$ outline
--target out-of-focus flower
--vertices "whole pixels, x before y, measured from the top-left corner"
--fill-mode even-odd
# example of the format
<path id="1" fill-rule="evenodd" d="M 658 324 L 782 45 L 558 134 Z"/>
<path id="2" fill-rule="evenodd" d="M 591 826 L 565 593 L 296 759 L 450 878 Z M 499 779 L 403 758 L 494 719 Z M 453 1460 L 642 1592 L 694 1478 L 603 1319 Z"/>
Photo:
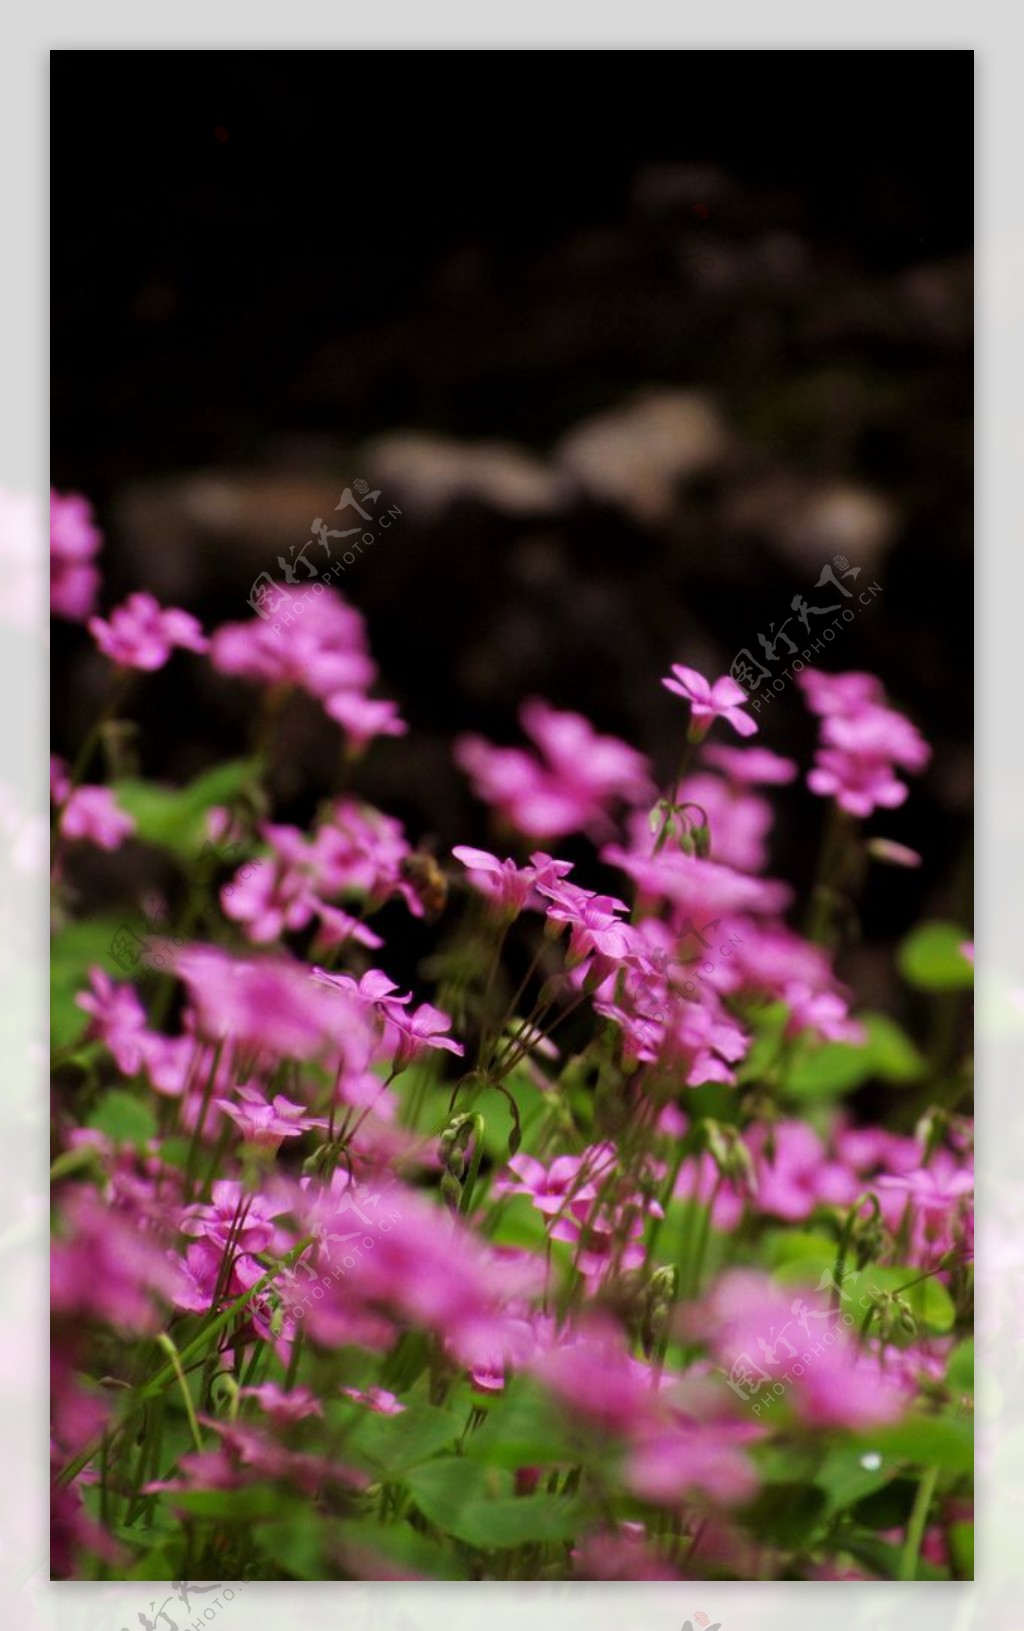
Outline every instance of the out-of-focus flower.
<path id="1" fill-rule="evenodd" d="M 193 615 L 177 608 L 162 608 L 152 595 L 144 591 L 134 593 L 106 619 L 91 616 L 88 626 L 100 650 L 120 667 L 154 671 L 164 666 L 175 646 L 204 653 L 210 645 Z"/>
<path id="2" fill-rule="evenodd" d="M 366 1390 L 346 1386 L 341 1389 L 342 1394 L 356 1402 L 364 1405 L 376 1414 L 393 1415 L 404 1413 L 407 1407 L 392 1393 L 386 1389 L 374 1386 Z"/>
<path id="3" fill-rule="evenodd" d="M 842 1426 L 857 1430 L 894 1421 L 904 1412 L 911 1394 L 903 1383 L 879 1368 L 877 1358 L 868 1351 L 861 1351 L 849 1330 L 855 1317 L 829 1306 L 826 1296 L 814 1291 L 785 1290 L 754 1271 L 732 1270 L 721 1277 L 701 1306 L 688 1309 L 681 1317 L 682 1329 L 711 1350 L 736 1394 L 746 1401 L 760 1424 L 773 1418 L 765 1413 L 790 1408 L 801 1420 L 818 1427 Z"/>
<path id="4" fill-rule="evenodd" d="M 559 838 L 576 831 L 598 833 L 609 830 L 609 811 L 615 802 L 648 803 L 652 791 L 644 758 L 617 738 L 599 735 L 582 715 L 556 711 L 540 700 L 526 702 L 520 711 L 521 726 L 542 753 L 540 759 L 521 749 L 497 748 L 476 736 L 460 737 L 455 748 L 456 763 L 471 777 L 477 796 L 496 808 L 504 819 L 518 831 L 535 838 Z"/>
<path id="5" fill-rule="evenodd" d="M 107 851 L 113 851 L 119 848 L 125 838 L 136 830 L 135 819 L 118 807 L 113 791 L 103 786 L 80 786 L 70 793 L 61 813 L 60 832 L 67 839 L 88 841 Z"/>
<path id="6" fill-rule="evenodd" d="M 358 693 L 342 691 L 329 696 L 324 705 L 329 716 L 341 725 L 345 731 L 350 750 L 356 754 L 361 753 L 370 741 L 380 735 L 397 736 L 405 735 L 409 727 L 398 715 L 397 706 L 393 701 L 372 699 Z"/>
<path id="7" fill-rule="evenodd" d="M 728 676 L 723 676 L 711 683 L 696 670 L 679 664 L 673 664 L 671 676 L 663 678 L 662 685 L 691 704 L 690 741 L 701 741 L 716 718 L 721 718 L 732 725 L 739 735 L 749 737 L 758 731 L 757 723 L 743 709 L 749 699 L 737 682 Z"/>
<path id="8" fill-rule="evenodd" d="M 95 1317 L 128 1331 L 148 1332 L 160 1329 L 159 1299 L 170 1302 L 178 1279 L 175 1267 L 152 1236 L 143 1235 L 130 1217 L 112 1210 L 91 1188 L 76 1187 L 60 1199 L 61 1233 L 53 1245 L 51 1259 L 51 1304 L 56 1314 Z"/>
<path id="9" fill-rule="evenodd" d="M 275 1427 L 285 1427 L 310 1416 L 323 1416 L 322 1405 L 307 1388 L 297 1387 L 286 1393 L 277 1383 L 270 1383 L 239 1389 L 239 1398 L 254 1398 Z"/>
<path id="10" fill-rule="evenodd" d="M 763 747 L 742 748 L 710 743 L 702 750 L 702 761 L 723 772 L 731 782 L 741 787 L 760 785 L 782 785 L 792 782 L 798 774 L 798 767 L 795 761 L 782 757 Z"/>
<path id="11" fill-rule="evenodd" d="M 50 490 L 50 612 L 69 620 L 83 622 L 93 613 L 99 585 L 99 572 L 93 563 L 102 541 L 102 534 L 94 523 L 91 504 L 84 496 L 77 494 L 61 494 Z"/>
<path id="12" fill-rule="evenodd" d="M 916 772 L 925 767 L 932 752 L 915 727 L 902 715 L 884 705 L 884 694 L 878 681 L 866 674 L 822 675 L 812 668 L 796 676 L 812 710 L 822 717 L 821 744 L 806 782 L 813 792 L 824 797 L 834 797 L 841 809 L 858 818 L 866 818 L 877 808 L 896 808 L 906 800 L 908 789 L 895 773 L 897 767 Z"/>

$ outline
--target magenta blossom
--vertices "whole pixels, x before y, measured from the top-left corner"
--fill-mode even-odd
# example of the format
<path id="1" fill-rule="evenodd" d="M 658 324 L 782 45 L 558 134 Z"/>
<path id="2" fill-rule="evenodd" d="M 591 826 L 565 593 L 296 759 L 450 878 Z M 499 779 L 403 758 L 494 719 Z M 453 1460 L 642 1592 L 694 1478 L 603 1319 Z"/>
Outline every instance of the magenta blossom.
<path id="1" fill-rule="evenodd" d="M 884 694 L 878 681 L 868 674 L 821 675 L 811 668 L 796 676 L 811 709 L 822 717 L 821 742 L 807 782 L 812 791 L 822 797 L 834 797 L 839 807 L 857 818 L 866 818 L 877 808 L 896 808 L 906 800 L 908 789 L 895 773 L 897 768 L 916 772 L 924 768 L 932 752 L 918 731 L 904 716 L 884 705 Z"/>
<path id="2" fill-rule="evenodd" d="M 572 869 L 572 863 L 555 860 L 545 854 L 536 853 L 530 857 L 530 865 L 521 868 L 510 858 L 502 861 L 488 852 L 465 845 L 453 847 L 452 853 L 468 870 L 471 882 L 490 902 L 499 915 L 514 918 L 525 906 L 538 904 L 536 892 L 540 884 L 554 881 L 567 875 Z"/>
<path id="3" fill-rule="evenodd" d="M 101 651 L 120 667 L 154 671 L 164 666 L 175 646 L 205 653 L 209 644 L 198 622 L 191 614 L 176 608 L 161 608 L 155 598 L 147 592 L 138 592 L 129 596 L 126 602 L 111 613 L 109 620 L 93 617 L 89 619 L 88 627 Z"/>
<path id="4" fill-rule="evenodd" d="M 286 1393 L 278 1384 L 271 1382 L 256 1386 L 239 1389 L 239 1398 L 255 1398 L 275 1427 L 286 1427 L 310 1416 L 323 1416 L 322 1406 L 308 1388 L 298 1387 Z"/>
<path id="5" fill-rule="evenodd" d="M 793 782 L 799 770 L 795 761 L 782 757 L 763 747 L 742 748 L 710 743 L 702 751 L 702 760 L 724 773 L 730 781 L 740 787 L 760 785 L 782 785 Z"/>
<path id="6" fill-rule="evenodd" d="M 235 1103 L 228 1098 L 219 1098 L 214 1101 L 219 1108 L 236 1123 L 247 1143 L 271 1152 L 277 1149 L 285 1139 L 295 1138 L 321 1122 L 305 1113 L 304 1107 L 278 1094 L 269 1103 L 257 1087 L 239 1086 L 236 1091 L 240 1103 Z"/>
<path id="7" fill-rule="evenodd" d="M 506 822 L 529 837 L 555 839 L 579 830 L 598 834 L 609 831 L 609 809 L 618 802 L 641 804 L 649 801 L 651 790 L 645 759 L 634 750 L 614 737 L 599 735 L 582 715 L 556 711 L 540 700 L 526 702 L 520 711 L 521 725 L 540 750 L 541 759 L 521 749 L 497 748 L 476 736 L 460 737 L 455 748 L 456 763 L 471 776 L 476 795 L 497 809 Z"/>
<path id="8" fill-rule="evenodd" d="M 378 1414 L 393 1415 L 404 1413 L 407 1407 L 397 1399 L 395 1395 L 386 1389 L 375 1386 L 362 1390 L 345 1385 L 341 1390 L 342 1394 Z"/>
<path id="9" fill-rule="evenodd" d="M 701 741 L 716 718 L 725 719 L 741 736 L 750 737 L 758 731 L 757 723 L 743 710 L 749 699 L 737 682 L 728 676 L 722 676 L 711 685 L 697 670 L 674 663 L 671 676 L 662 679 L 662 685 L 691 703 L 690 741 Z"/>
<path id="10" fill-rule="evenodd" d="M 392 1073 L 397 1074 L 419 1057 L 427 1048 L 442 1049 L 460 1056 L 464 1053 L 464 1046 L 444 1034 L 451 1026 L 450 1017 L 427 1002 L 415 1010 L 408 1010 L 391 998 L 383 1004 L 390 1038 L 395 1045 Z"/>
<path id="11" fill-rule="evenodd" d="M 119 848 L 126 837 L 136 831 L 135 819 L 119 808 L 111 789 L 99 786 L 82 786 L 70 793 L 64 806 L 60 820 L 60 831 L 66 839 L 88 841 L 107 851 L 113 851 Z"/>
<path id="12" fill-rule="evenodd" d="M 327 698 L 324 706 L 328 715 L 342 726 L 345 732 L 350 752 L 354 755 L 362 753 L 370 741 L 379 736 L 400 736 L 406 734 L 408 726 L 398 715 L 397 705 L 393 701 L 372 699 L 354 691 L 340 691 Z"/>
<path id="13" fill-rule="evenodd" d="M 50 612 L 72 621 L 83 622 L 93 613 L 99 585 L 99 572 L 93 563 L 102 541 L 102 535 L 93 520 L 91 503 L 80 494 L 60 494 L 50 490 Z"/>

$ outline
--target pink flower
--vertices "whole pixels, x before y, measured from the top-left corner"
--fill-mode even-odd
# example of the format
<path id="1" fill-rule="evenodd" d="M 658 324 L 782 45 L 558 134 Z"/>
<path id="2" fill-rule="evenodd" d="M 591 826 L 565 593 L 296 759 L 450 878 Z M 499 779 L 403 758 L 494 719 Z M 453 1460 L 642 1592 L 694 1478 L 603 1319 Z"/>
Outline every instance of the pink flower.
<path id="1" fill-rule="evenodd" d="M 488 852 L 464 845 L 453 847 L 452 854 L 467 868 L 472 884 L 487 897 L 500 915 L 514 918 L 525 906 L 537 904 L 536 892 L 538 884 L 563 877 L 572 870 L 572 863 L 554 860 L 546 855 L 539 853 L 533 855 L 529 866 L 519 868 L 511 858 L 502 861 Z"/>
<path id="2" fill-rule="evenodd" d="M 594 894 L 563 879 L 557 879 L 538 886 L 539 892 L 551 900 L 547 915 L 552 923 L 569 925 L 571 930 L 566 965 L 569 970 L 591 958 L 586 975 L 589 981 L 602 982 L 624 962 L 641 956 L 645 950 L 636 930 L 629 924 L 621 922 L 619 915 L 629 910 L 623 902 L 613 897 Z"/>
<path id="3" fill-rule="evenodd" d="M 214 632 L 211 642 L 211 662 L 221 672 L 270 685 L 294 685 L 323 702 L 342 693 L 360 693 L 373 683 L 377 670 L 368 653 L 364 620 L 332 587 L 309 598 L 296 589 L 277 587 L 282 598 L 272 623 L 255 616 L 247 622 L 225 624 Z"/>
<path id="4" fill-rule="evenodd" d="M 697 671 L 679 664 L 673 664 L 671 677 L 663 678 L 662 685 L 691 703 L 690 741 L 701 741 L 716 718 L 725 719 L 741 736 L 750 737 L 758 731 L 757 723 L 747 714 L 742 711 L 749 699 L 737 682 L 728 676 L 723 676 L 711 684 Z"/>
<path id="5" fill-rule="evenodd" d="M 596 1198 L 597 1190 L 592 1177 L 580 1176 L 584 1164 L 593 1167 L 593 1150 L 581 1156 L 558 1156 L 547 1169 L 530 1155 L 518 1154 L 509 1160 L 508 1168 L 516 1181 L 502 1180 L 500 1187 L 502 1193 L 528 1195 L 536 1208 L 545 1215 L 553 1216 L 563 1211 L 569 1198 L 588 1201 Z"/>
<path id="6" fill-rule="evenodd" d="M 286 1393 L 278 1384 L 270 1382 L 258 1386 L 239 1389 L 239 1398 L 255 1398 L 275 1427 L 286 1427 L 310 1416 L 323 1416 L 322 1405 L 307 1388 L 297 1387 Z"/>
<path id="7" fill-rule="evenodd" d="M 306 1114 L 303 1107 L 278 1094 L 268 1103 L 259 1088 L 240 1086 L 236 1091 L 241 1103 L 237 1104 L 226 1098 L 219 1098 L 214 1101 L 219 1108 L 236 1123 L 247 1143 L 269 1151 L 277 1150 L 284 1140 L 299 1137 L 305 1131 L 322 1123 Z"/>
<path id="8" fill-rule="evenodd" d="M 572 1549 L 573 1577 L 579 1580 L 637 1580 L 667 1581 L 682 1579 L 680 1572 L 646 1543 L 643 1524 L 623 1522 L 618 1530 L 597 1530 L 583 1537 Z"/>
<path id="9" fill-rule="evenodd" d="M 132 1077 L 141 1067 L 146 1037 L 146 1017 L 133 986 L 114 982 L 102 968 L 95 966 L 88 971 L 92 991 L 80 992 L 74 999 L 76 1005 L 92 1017 L 86 1033 L 88 1038 L 102 1040 L 124 1075 Z"/>
<path id="10" fill-rule="evenodd" d="M 73 621 L 84 622 L 93 612 L 99 584 L 99 573 L 93 562 L 103 537 L 93 521 L 91 503 L 80 494 L 61 494 L 50 490 L 50 598 L 51 612 Z"/>
<path id="11" fill-rule="evenodd" d="M 189 1205 L 184 1211 L 181 1226 L 183 1233 L 201 1237 L 222 1252 L 232 1241 L 236 1248 L 248 1254 L 266 1251 L 275 1236 L 271 1203 L 261 1196 L 247 1191 L 237 1181 L 222 1179 L 213 1182 L 210 1203 Z"/>
<path id="12" fill-rule="evenodd" d="M 189 988 L 198 1033 L 208 1040 L 232 1039 L 236 1043 L 267 1050 L 272 1057 L 311 1060 L 341 1052 L 351 1069 L 363 1069 L 372 1051 L 373 1037 L 360 1007 L 337 992 L 328 993 L 310 979 L 307 967 L 289 958 L 255 957 L 238 958 L 214 946 L 188 945 L 173 953 L 173 967 Z"/>
<path id="13" fill-rule="evenodd" d="M 83 786 L 74 790 L 67 799 L 60 818 L 60 831 L 65 838 L 73 840 L 86 840 L 107 851 L 117 850 L 125 838 L 136 831 L 136 823 L 132 817 L 118 807 L 112 789 L 99 786 Z"/>
<path id="14" fill-rule="evenodd" d="M 741 787 L 760 785 L 782 785 L 792 782 L 797 775 L 798 767 L 794 761 L 780 756 L 763 747 L 741 748 L 711 743 L 705 746 L 702 752 L 702 760 L 725 774 L 731 782 Z"/>
<path id="15" fill-rule="evenodd" d="M 398 716 L 397 705 L 392 701 L 371 699 L 355 691 L 340 691 L 328 697 L 324 705 L 326 713 L 342 726 L 345 731 L 350 751 L 355 754 L 361 753 L 373 738 L 380 735 L 399 736 L 406 734 L 409 726 Z"/>
<path id="16" fill-rule="evenodd" d="M 53 1244 L 51 1258 L 51 1306 L 60 1315 L 97 1317 L 125 1330 L 142 1332 L 159 1330 L 162 1320 L 154 1298 L 170 1301 L 177 1283 L 177 1272 L 154 1237 L 140 1232 L 135 1219 L 114 1210 L 91 1188 L 77 1187 L 61 1196 L 60 1207 L 62 1234 Z"/>
<path id="17" fill-rule="evenodd" d="M 395 1048 L 392 1070 L 396 1074 L 406 1068 L 428 1048 L 446 1050 L 460 1056 L 464 1053 L 464 1047 L 453 1039 L 442 1034 L 450 1028 L 450 1017 L 427 1002 L 415 1010 L 407 1010 L 393 999 L 387 999 L 383 1005 L 389 1033 Z"/>
<path id="18" fill-rule="evenodd" d="M 884 691 L 880 681 L 875 676 L 862 672 L 848 672 L 840 674 L 830 674 L 809 666 L 797 676 L 811 710 L 821 716 L 833 714 L 855 715 L 867 706 L 884 702 Z"/>
<path id="19" fill-rule="evenodd" d="M 373 1386 L 366 1390 L 346 1386 L 341 1388 L 341 1393 L 356 1402 L 364 1405 L 375 1413 L 386 1415 L 396 1415 L 405 1412 L 407 1407 L 397 1399 L 395 1395 L 384 1388 Z"/>
<path id="20" fill-rule="evenodd" d="M 126 602 L 111 613 L 109 620 L 93 617 L 89 619 L 89 629 L 101 651 L 121 667 L 153 671 L 165 666 L 173 647 L 177 646 L 205 653 L 209 645 L 197 620 L 185 611 L 175 608 L 162 609 L 154 597 L 146 592 L 138 592 L 129 596 Z"/>
<path id="21" fill-rule="evenodd" d="M 637 805 L 649 800 L 651 789 L 644 757 L 614 737 L 598 735 L 581 714 L 557 712 L 542 701 L 525 702 L 519 714 L 522 727 L 541 751 L 541 760 L 521 749 L 496 748 L 475 735 L 460 738 L 455 747 L 455 761 L 470 775 L 477 796 L 498 809 L 503 818 L 517 830 L 533 838 L 559 838 L 576 831 L 607 832 L 610 807 L 618 800 Z"/>
<path id="22" fill-rule="evenodd" d="M 53 804 L 58 807 L 63 804 L 69 793 L 71 786 L 69 768 L 66 762 L 59 755 L 51 754 L 50 759 L 50 799 Z"/>
<path id="23" fill-rule="evenodd" d="M 735 1394 L 746 1401 L 762 1426 L 773 1421 L 773 1414 L 789 1409 L 810 1426 L 861 1429 L 890 1422 L 902 1414 L 909 1400 L 909 1390 L 901 1380 L 879 1369 L 877 1357 L 859 1349 L 855 1338 L 856 1318 L 842 1303 L 837 1311 L 822 1293 L 783 1288 L 750 1270 L 733 1270 L 720 1277 L 702 1306 L 687 1310 L 682 1319 L 683 1328 L 710 1349 Z"/>
<path id="24" fill-rule="evenodd" d="M 834 797 L 842 810 L 863 819 L 877 808 L 896 808 L 906 800 L 908 789 L 895 774 L 896 767 L 919 772 L 930 759 L 930 749 L 911 722 L 884 704 L 880 683 L 871 676 L 858 673 L 828 676 L 809 668 L 797 677 L 812 709 L 822 716 L 821 744 L 806 782 L 818 796 Z"/>

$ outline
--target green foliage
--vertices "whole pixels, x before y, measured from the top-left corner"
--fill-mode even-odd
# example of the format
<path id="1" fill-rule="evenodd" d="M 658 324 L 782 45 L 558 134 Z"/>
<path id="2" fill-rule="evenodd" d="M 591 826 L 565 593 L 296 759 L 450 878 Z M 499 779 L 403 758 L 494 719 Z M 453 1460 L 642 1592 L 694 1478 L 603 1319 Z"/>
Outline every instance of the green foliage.
<path id="1" fill-rule="evenodd" d="M 874 1430 L 862 1440 L 865 1451 L 875 1451 L 885 1456 L 917 1467 L 938 1466 L 942 1472 L 952 1474 L 969 1474 L 973 1467 L 973 1421 L 955 1410 L 947 1410 L 933 1416 L 913 1411 L 898 1423 Z"/>
<path id="2" fill-rule="evenodd" d="M 111 784 L 119 807 L 136 820 L 137 837 L 155 846 L 170 850 L 184 860 L 194 860 L 208 838 L 206 816 L 213 807 L 230 803 L 255 782 L 259 772 L 258 761 L 238 760 L 215 767 L 184 787 L 177 788 L 160 786 L 146 781 L 126 778 Z"/>
<path id="3" fill-rule="evenodd" d="M 565 1438 L 562 1423 L 550 1401 L 537 1386 L 519 1378 L 499 1399 L 480 1428 L 468 1435 L 463 1448 L 465 1455 L 488 1465 L 513 1470 L 525 1466 L 551 1466 L 570 1460 L 572 1452 Z"/>
<path id="4" fill-rule="evenodd" d="M 103 1133 L 117 1144 L 128 1143 L 140 1148 L 155 1136 L 157 1129 L 156 1118 L 150 1105 L 125 1090 L 115 1089 L 104 1094 L 87 1122 L 88 1126 Z"/>
<path id="5" fill-rule="evenodd" d="M 88 1015 L 74 1002 L 75 996 L 87 988 L 89 969 L 96 964 L 114 979 L 124 979 L 124 972 L 113 958 L 110 948 L 116 932 L 125 919 L 118 917 L 97 917 L 70 923 L 62 928 L 52 947 L 50 996 L 51 1004 L 51 1037 L 54 1050 L 68 1048 L 77 1042 L 88 1022 Z"/>
<path id="6" fill-rule="evenodd" d="M 898 951 L 898 965 L 905 981 L 922 991 L 939 992 L 971 988 L 974 982 L 974 967 L 959 948 L 970 938 L 969 933 L 950 923 L 934 921 L 919 924 L 901 944 Z"/>
<path id="7" fill-rule="evenodd" d="M 369 1467 L 378 1475 L 389 1479 L 396 1478 L 452 1444 L 459 1427 L 452 1413 L 426 1404 L 413 1405 L 399 1415 L 386 1416 L 354 1403 L 351 1408 L 359 1414 L 356 1425 L 346 1440 L 346 1452 Z"/>
<path id="8" fill-rule="evenodd" d="M 511 1473 L 460 1457 L 445 1457 L 429 1463 L 408 1474 L 404 1480 L 419 1510 L 432 1524 L 473 1546 L 487 1550 L 512 1548 L 531 1542 L 548 1542 L 572 1538 L 580 1530 L 585 1514 L 581 1501 L 544 1494 L 515 1496 Z"/>
<path id="9" fill-rule="evenodd" d="M 869 1080 L 878 1079 L 894 1086 L 905 1086 L 922 1079 L 926 1062 L 900 1026 L 884 1014 L 868 1013 L 860 1016 L 868 1036 L 864 1044 L 842 1043 L 804 1043 L 784 1081 L 783 1091 L 788 1098 L 804 1101 L 837 1097 L 851 1092 Z"/>

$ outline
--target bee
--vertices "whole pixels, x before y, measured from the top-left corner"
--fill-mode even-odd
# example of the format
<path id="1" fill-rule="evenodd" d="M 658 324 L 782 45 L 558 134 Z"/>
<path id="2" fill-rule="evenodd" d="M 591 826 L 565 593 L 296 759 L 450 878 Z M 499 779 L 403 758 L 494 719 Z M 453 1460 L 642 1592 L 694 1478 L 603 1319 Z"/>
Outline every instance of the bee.
<path id="1" fill-rule="evenodd" d="M 437 921 L 445 910 L 448 894 L 448 880 L 434 856 L 424 851 L 415 851 L 403 859 L 400 865 L 401 876 L 412 888 L 423 906 L 426 921 L 432 923 Z"/>

